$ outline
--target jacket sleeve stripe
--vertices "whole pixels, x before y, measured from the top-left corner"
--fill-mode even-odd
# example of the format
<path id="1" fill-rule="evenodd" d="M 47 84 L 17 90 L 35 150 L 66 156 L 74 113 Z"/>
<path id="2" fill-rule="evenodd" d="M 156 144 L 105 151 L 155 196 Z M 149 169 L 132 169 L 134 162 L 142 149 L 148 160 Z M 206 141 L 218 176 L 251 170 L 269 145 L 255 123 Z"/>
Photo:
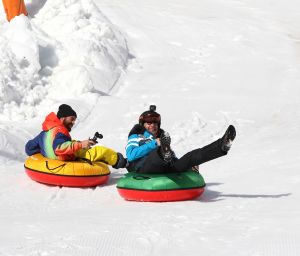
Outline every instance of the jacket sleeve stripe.
<path id="1" fill-rule="evenodd" d="M 129 147 L 133 146 L 136 147 L 140 145 L 137 143 L 130 143 L 128 144 L 127 145 L 125 149 L 126 151 Z"/>

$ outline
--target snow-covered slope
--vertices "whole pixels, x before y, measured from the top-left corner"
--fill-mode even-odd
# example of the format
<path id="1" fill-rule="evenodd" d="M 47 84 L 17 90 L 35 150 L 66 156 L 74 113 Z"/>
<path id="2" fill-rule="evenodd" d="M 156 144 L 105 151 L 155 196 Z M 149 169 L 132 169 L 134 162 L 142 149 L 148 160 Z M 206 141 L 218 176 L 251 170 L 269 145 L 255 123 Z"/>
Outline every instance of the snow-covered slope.
<path id="1" fill-rule="evenodd" d="M 298 228 L 300 221 L 299 192 L 299 118 L 300 45 L 299 4 L 296 0 L 284 4 L 280 1 L 217 0 L 194 1 L 150 1 L 87 0 L 41 1 L 25 1 L 31 17 L 18 17 L 8 24 L 0 12 L 0 175 L 0 255 L 252 255 L 296 255 L 300 253 Z M 70 103 L 79 114 L 78 122 L 72 132 L 73 138 L 86 139 L 97 130 L 104 134 L 103 144 L 123 153 L 128 133 L 142 111 L 146 110 L 150 104 L 156 104 L 158 112 L 162 115 L 162 127 L 172 135 L 172 145 L 178 156 L 219 138 L 231 122 L 237 127 L 237 136 L 229 156 L 201 165 L 200 170 L 207 183 L 206 191 L 202 197 L 193 201 L 169 203 L 147 203 L 125 202 L 119 195 L 114 185 L 126 170 L 113 170 L 108 185 L 85 189 L 50 187 L 33 182 L 24 174 L 24 143 L 39 132 L 43 119 L 48 112 L 55 111 L 60 103 Z"/>
<path id="2" fill-rule="evenodd" d="M 0 44 L 5 51 L 1 51 L 2 56 L 1 71 L 1 105 L 0 111 L 2 119 L 14 120 L 19 119 L 23 120 L 34 117 L 38 111 L 36 106 L 47 99 L 47 106 L 57 102 L 74 98 L 94 98 L 93 93 L 106 95 L 111 91 L 127 63 L 128 55 L 127 45 L 122 36 L 103 15 L 93 2 L 89 1 L 53 1 L 45 3 L 32 19 L 22 16 L 15 19 L 9 24 L 3 24 L 1 33 Z M 36 8 L 30 6 L 29 11 Z"/>

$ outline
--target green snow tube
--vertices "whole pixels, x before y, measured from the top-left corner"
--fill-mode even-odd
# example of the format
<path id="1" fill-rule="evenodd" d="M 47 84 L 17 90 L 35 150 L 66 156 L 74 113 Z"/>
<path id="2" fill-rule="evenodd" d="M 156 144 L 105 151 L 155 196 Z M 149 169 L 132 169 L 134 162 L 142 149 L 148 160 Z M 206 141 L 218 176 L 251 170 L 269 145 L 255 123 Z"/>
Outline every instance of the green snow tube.
<path id="1" fill-rule="evenodd" d="M 143 174 L 132 172 L 128 173 L 118 181 L 117 186 L 118 192 L 125 200 L 140 201 L 151 201 L 155 202 L 176 201 L 187 200 L 195 198 L 199 196 L 204 192 L 205 182 L 202 176 L 198 173 L 194 171 L 185 171 L 187 172 L 175 173 L 153 174 Z"/>

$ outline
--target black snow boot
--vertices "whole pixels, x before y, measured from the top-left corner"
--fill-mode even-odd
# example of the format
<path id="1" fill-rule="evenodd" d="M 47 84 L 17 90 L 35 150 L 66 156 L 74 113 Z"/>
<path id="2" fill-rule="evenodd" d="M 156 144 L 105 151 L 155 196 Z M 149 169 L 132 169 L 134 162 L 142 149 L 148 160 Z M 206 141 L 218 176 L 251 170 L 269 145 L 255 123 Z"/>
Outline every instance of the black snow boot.
<path id="1" fill-rule="evenodd" d="M 221 148 L 224 152 L 228 152 L 229 151 L 232 144 L 232 141 L 235 139 L 236 135 L 236 131 L 234 126 L 230 124 L 226 131 L 221 140 Z"/>
<path id="2" fill-rule="evenodd" d="M 112 167 L 116 169 L 123 168 L 127 167 L 128 163 L 127 159 L 123 157 L 124 156 L 120 153 L 117 153 L 117 157 L 118 156 L 116 164 L 112 166 Z"/>

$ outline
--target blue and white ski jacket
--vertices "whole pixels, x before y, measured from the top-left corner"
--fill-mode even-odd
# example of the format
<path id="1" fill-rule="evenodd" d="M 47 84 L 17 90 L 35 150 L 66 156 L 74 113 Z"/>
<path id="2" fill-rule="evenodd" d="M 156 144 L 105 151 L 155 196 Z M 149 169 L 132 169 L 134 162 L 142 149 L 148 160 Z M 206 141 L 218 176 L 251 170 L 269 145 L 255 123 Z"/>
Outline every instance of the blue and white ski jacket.
<path id="1" fill-rule="evenodd" d="M 128 141 L 126 147 L 126 155 L 131 167 L 131 171 L 136 171 L 140 169 L 143 165 L 149 153 L 158 148 L 158 146 L 154 136 L 150 133 L 143 127 L 140 125 L 135 125 L 129 134 Z"/>

